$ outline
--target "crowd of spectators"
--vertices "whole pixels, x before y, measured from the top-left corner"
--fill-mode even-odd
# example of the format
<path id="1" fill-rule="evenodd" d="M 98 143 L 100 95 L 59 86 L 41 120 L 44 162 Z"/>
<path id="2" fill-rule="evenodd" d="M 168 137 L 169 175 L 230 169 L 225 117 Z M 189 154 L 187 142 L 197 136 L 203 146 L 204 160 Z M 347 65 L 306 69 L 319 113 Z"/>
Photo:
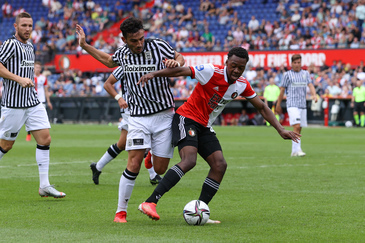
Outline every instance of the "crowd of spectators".
<path id="1" fill-rule="evenodd" d="M 204 13 L 205 18 L 201 20 L 195 19 L 192 8 L 180 1 L 175 4 L 167 0 L 155 0 L 154 8 L 146 8 L 137 0 L 130 11 L 124 10 L 126 0 L 116 1 L 113 6 L 109 5 L 102 6 L 92 0 L 67 0 L 62 4 L 56 0 L 42 0 L 43 4 L 49 9 L 47 18 L 36 19 L 34 30 L 31 37 L 38 55 L 44 54 L 52 60 L 55 53 L 80 53 L 75 32 L 75 24 L 79 23 L 84 27 L 89 41 L 97 48 L 109 53 L 113 53 L 117 47 L 123 44 L 120 37 L 111 35 L 107 38 L 100 37 L 96 41 L 92 41 L 91 37 L 113 23 L 118 21 L 127 16 L 134 16 L 143 19 L 149 36 L 167 39 L 179 51 L 226 51 L 235 45 L 251 50 L 336 48 L 358 48 L 365 47 L 365 30 L 364 26 L 365 10 L 365 0 L 353 1 L 340 1 L 332 0 L 328 2 L 316 0 L 299 1 L 295 0 L 289 3 L 285 0 L 278 1 L 276 10 L 278 18 L 272 23 L 263 19 L 258 19 L 254 16 L 247 22 L 242 22 L 235 10 L 236 6 L 245 5 L 245 1 L 232 0 L 225 2 L 217 0 L 200 0 L 200 11 Z M 307 67 L 311 74 L 318 94 L 323 95 L 348 97 L 355 86 L 356 79 L 365 80 L 365 68 L 363 62 L 354 68 L 338 59 L 331 67 L 317 67 L 313 65 Z M 86 73 L 76 70 L 66 70 L 59 74 L 51 74 L 46 70 L 49 75 L 50 90 L 53 96 L 61 97 L 74 96 L 107 96 L 102 84 L 109 74 L 105 73 Z M 278 86 L 287 67 L 282 66 L 278 68 L 258 67 L 254 68 L 248 67 L 244 75 L 253 86 L 258 95 L 262 95 L 271 77 Z M 176 98 L 187 99 L 194 88 L 196 81 L 184 76 L 175 79 L 171 77 L 171 88 Z M 216 38 L 210 30 L 211 26 L 208 19 L 216 18 L 220 25 L 231 25 L 224 40 Z M 2 16 L 8 18 L 12 18 L 14 11 L 6 0 L 2 7 Z"/>

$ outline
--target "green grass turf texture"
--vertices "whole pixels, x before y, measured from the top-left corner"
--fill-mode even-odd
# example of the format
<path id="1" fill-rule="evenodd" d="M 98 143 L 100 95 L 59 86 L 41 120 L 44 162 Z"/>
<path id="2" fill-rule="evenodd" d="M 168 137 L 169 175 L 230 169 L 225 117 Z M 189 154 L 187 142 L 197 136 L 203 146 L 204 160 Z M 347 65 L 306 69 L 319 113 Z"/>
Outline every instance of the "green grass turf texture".
<path id="1" fill-rule="evenodd" d="M 148 197 L 154 188 L 149 182 L 147 170 L 142 167 L 129 203 L 127 224 L 119 224 L 113 221 L 117 205 L 118 187 L 120 176 L 126 165 L 127 153 L 122 153 L 104 168 L 100 178 L 100 185 L 93 185 L 89 164 L 98 160 L 110 145 L 118 140 L 119 132 L 115 126 L 99 125 L 53 125 L 51 130 L 52 140 L 51 149 L 50 182 L 68 195 L 64 199 L 42 198 L 38 195 L 38 170 L 35 160 L 35 141 L 26 142 L 23 128 L 13 148 L 0 162 L 0 242 L 295 242 L 363 242 L 365 238 L 364 199 L 365 180 L 364 147 L 364 130 L 360 128 L 321 128 L 309 127 L 303 129 L 302 148 L 308 155 L 302 158 L 290 158 L 291 142 L 281 138 L 273 128 L 248 126 L 244 127 L 215 127 L 228 165 L 228 169 L 218 192 L 210 204 L 211 218 L 221 220 L 222 224 L 199 226 L 188 226 L 182 216 L 182 211 L 186 203 L 199 197 L 202 184 L 208 172 L 208 166 L 199 156 L 197 166 L 184 176 L 180 182 L 162 198 L 157 207 L 161 220 L 154 222 L 137 210 L 138 205 Z M 170 167 L 180 161 L 176 148 Z"/>

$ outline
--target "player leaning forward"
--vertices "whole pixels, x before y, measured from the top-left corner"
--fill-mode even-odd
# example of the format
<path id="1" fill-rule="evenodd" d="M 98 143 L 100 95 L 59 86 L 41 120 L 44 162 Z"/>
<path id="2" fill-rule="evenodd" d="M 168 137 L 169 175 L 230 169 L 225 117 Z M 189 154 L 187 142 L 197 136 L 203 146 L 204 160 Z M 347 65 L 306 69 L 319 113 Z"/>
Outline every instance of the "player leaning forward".
<path id="1" fill-rule="evenodd" d="M 226 66 L 207 64 L 199 65 L 195 67 L 180 67 L 172 69 L 165 69 L 145 75 L 139 81 L 145 86 L 150 85 L 147 81 L 159 77 L 191 76 L 199 81 L 192 94 L 184 104 L 177 109 L 172 122 L 173 138 L 174 145 L 178 146 L 181 162 L 170 168 L 152 194 L 148 199 L 139 206 L 139 210 L 154 220 L 158 220 L 160 217 L 156 211 L 156 205 L 159 199 L 174 186 L 178 183 L 182 176 L 190 170 L 196 165 L 197 156 L 198 152 L 210 166 L 210 170 L 203 184 L 199 199 L 208 204 L 212 199 L 218 190 L 226 170 L 227 164 L 223 156 L 222 149 L 214 131 L 211 126 L 216 118 L 228 103 L 240 95 L 246 98 L 278 132 L 283 139 L 291 139 L 297 142 L 300 135 L 295 132 L 285 130 L 280 124 L 271 110 L 256 94 L 246 79 L 241 76 L 244 71 L 249 58 L 247 51 L 240 47 L 236 47 L 229 50 Z"/>
<path id="2" fill-rule="evenodd" d="M 43 197 L 52 196 L 56 198 L 66 197 L 65 193 L 57 191 L 54 187 L 50 185 L 48 175 L 50 158 L 49 153 L 51 138 L 49 131 L 50 125 L 46 111 L 44 107 L 38 99 L 36 91 L 34 87 L 34 60 L 35 58 L 33 45 L 28 41 L 33 27 L 33 20 L 29 13 L 25 12 L 17 15 L 14 25 L 15 29 L 15 35 L 11 38 L 5 41 L 0 48 L 0 76 L 4 78 L 4 89 L 1 103 L 0 138 L 0 160 L 12 147 L 17 137 L 22 126 L 25 124 L 26 130 L 31 132 L 37 143 L 36 154 L 36 159 L 39 169 L 40 186 L 39 191 L 39 195 Z"/>
<path id="3" fill-rule="evenodd" d="M 114 221 L 120 223 L 125 223 L 128 204 L 130 198 L 139 172 L 146 148 L 151 148 L 153 152 L 153 162 L 156 173 L 163 174 L 168 167 L 169 162 L 173 155 L 173 148 L 171 145 L 171 123 L 174 113 L 174 102 L 167 78 L 156 78 L 154 85 L 144 88 L 137 84 L 139 78 L 150 70 L 159 70 L 167 67 L 172 68 L 184 65 L 184 59 L 182 55 L 174 50 L 168 43 L 160 39 L 144 39 L 145 32 L 142 21 L 133 17 L 124 20 L 120 27 L 123 35 L 122 39 L 125 45 L 119 48 L 112 56 L 97 49 L 85 42 L 85 34 L 81 26 L 76 25 L 80 46 L 100 62 L 109 67 L 123 66 L 123 75 L 124 83 L 127 87 L 129 96 L 127 101 L 130 113 L 130 117 L 128 123 L 128 131 L 126 149 L 128 152 L 128 158 L 127 167 L 122 174 L 119 185 L 118 202 L 118 207 Z M 119 104 L 121 96 L 112 90 L 110 94 L 115 96 Z"/>

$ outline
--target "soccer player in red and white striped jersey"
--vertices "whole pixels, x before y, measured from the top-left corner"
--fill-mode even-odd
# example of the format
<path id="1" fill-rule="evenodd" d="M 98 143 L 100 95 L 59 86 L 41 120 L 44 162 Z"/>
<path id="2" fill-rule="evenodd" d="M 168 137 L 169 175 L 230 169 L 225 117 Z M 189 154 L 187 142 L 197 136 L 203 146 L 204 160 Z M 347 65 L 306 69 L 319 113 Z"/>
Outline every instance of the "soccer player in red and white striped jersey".
<path id="1" fill-rule="evenodd" d="M 172 69 L 168 68 L 147 74 L 142 77 L 139 82 L 143 85 L 149 85 L 147 82 L 155 77 L 167 77 L 190 76 L 197 79 L 199 82 L 188 100 L 181 106 L 177 110 L 172 123 L 173 139 L 173 145 L 178 146 L 181 162 L 170 168 L 152 194 L 146 201 L 139 206 L 139 210 L 154 220 L 158 220 L 160 217 L 156 211 L 156 205 L 159 199 L 168 191 L 190 170 L 196 165 L 197 153 L 204 158 L 211 168 L 204 182 L 199 199 L 207 204 L 210 202 L 218 190 L 226 170 L 227 164 L 223 156 L 222 149 L 214 131 L 211 126 L 216 118 L 228 103 L 240 95 L 246 98 L 278 132 L 282 138 L 298 141 L 300 135 L 294 132 L 285 130 L 280 124 L 271 110 L 256 94 L 247 80 L 241 76 L 244 71 L 249 58 L 247 51 L 240 47 L 235 47 L 230 50 L 228 54 L 228 58 L 225 66 L 208 64 L 199 65 L 195 67 L 180 67 Z M 219 221 L 209 220 L 208 223 L 219 223 Z"/>

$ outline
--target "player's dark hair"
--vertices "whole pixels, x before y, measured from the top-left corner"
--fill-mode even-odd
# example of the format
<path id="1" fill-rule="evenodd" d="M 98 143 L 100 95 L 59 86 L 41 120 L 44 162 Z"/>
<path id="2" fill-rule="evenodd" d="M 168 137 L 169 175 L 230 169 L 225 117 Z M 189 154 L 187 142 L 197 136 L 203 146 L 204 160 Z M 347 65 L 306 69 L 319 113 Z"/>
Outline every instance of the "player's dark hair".
<path id="1" fill-rule="evenodd" d="M 299 54 L 294 54 L 291 59 L 292 62 L 297 61 L 295 60 L 301 59 L 301 55 Z"/>
<path id="2" fill-rule="evenodd" d="M 21 12 L 23 13 L 19 13 L 16 17 L 15 23 L 19 23 L 19 19 L 22 18 L 32 18 L 30 14 L 26 12 Z"/>
<path id="3" fill-rule="evenodd" d="M 128 34 L 132 34 L 137 32 L 142 29 L 143 29 L 143 24 L 142 20 L 139 19 L 134 17 L 131 17 L 127 19 L 120 25 L 120 29 L 125 39 L 126 38 Z"/>
<path id="4" fill-rule="evenodd" d="M 241 47 L 235 47 L 231 49 L 228 54 L 228 59 L 234 55 L 241 58 L 246 59 L 247 59 L 247 63 L 249 60 L 249 56 L 247 50 Z"/>

